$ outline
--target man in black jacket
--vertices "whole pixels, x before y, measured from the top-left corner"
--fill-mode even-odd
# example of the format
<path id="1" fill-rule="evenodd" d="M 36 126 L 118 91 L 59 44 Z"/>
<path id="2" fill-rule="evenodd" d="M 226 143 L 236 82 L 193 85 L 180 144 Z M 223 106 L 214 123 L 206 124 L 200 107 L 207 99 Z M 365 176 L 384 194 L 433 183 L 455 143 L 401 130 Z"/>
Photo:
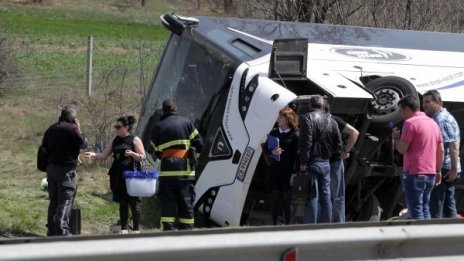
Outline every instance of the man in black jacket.
<path id="1" fill-rule="evenodd" d="M 199 133 L 188 118 L 177 115 L 177 106 L 172 100 L 168 99 L 163 101 L 162 108 L 163 114 L 161 120 L 154 127 L 151 136 L 151 140 L 154 146 L 156 156 L 161 159 L 158 197 L 160 201 L 161 209 L 161 227 L 163 231 L 175 229 L 176 218 L 178 221 L 178 229 L 192 229 L 194 224 L 193 204 L 195 200 L 195 193 L 194 188 L 195 176 L 194 151 L 192 147 L 199 153 L 203 148 L 203 142 Z"/>
<path id="2" fill-rule="evenodd" d="M 50 126 L 45 133 L 42 143 L 42 145 L 48 152 L 47 176 L 49 196 L 48 221 L 47 225 L 48 229 L 47 235 L 51 236 L 58 235 L 71 235 L 69 223 L 73 199 L 76 191 L 76 170 L 78 163 L 78 157 L 80 150 L 87 148 L 87 141 L 80 129 L 80 125 L 79 121 L 76 117 L 76 110 L 71 106 L 63 106 L 58 122 Z"/>
<path id="3" fill-rule="evenodd" d="M 301 165 L 300 166 L 300 171 L 307 171 L 313 178 L 316 189 L 314 194 L 307 200 L 304 216 L 304 223 L 317 223 L 319 220 L 324 223 L 331 222 L 332 216 L 332 208 L 330 188 L 330 159 L 333 153 L 343 151 L 342 139 L 337 124 L 325 110 L 323 97 L 319 95 L 315 95 L 310 98 L 310 112 L 307 113 L 300 117 L 300 131 L 299 148 Z M 320 205 L 320 212 L 318 209 Z"/>

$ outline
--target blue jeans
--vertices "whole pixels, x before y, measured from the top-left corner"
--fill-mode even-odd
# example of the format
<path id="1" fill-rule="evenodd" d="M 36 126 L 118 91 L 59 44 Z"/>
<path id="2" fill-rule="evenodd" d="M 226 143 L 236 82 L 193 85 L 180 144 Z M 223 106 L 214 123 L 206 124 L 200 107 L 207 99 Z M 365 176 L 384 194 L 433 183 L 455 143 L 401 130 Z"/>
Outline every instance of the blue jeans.
<path id="1" fill-rule="evenodd" d="M 458 173 L 456 179 L 452 182 L 447 182 L 445 176 L 449 170 L 445 169 L 441 170 L 442 175 L 441 184 L 433 188 L 431 195 L 430 202 L 430 212 L 432 218 L 443 218 L 441 217 L 450 218 L 456 218 L 457 214 L 455 195 L 455 183 L 459 178 L 461 173 Z"/>
<path id="2" fill-rule="evenodd" d="M 403 189 L 409 215 L 413 219 L 421 220 L 424 219 L 430 219 L 431 217 L 429 207 L 430 195 L 435 183 L 435 175 L 431 174 L 425 175 L 409 174 L 405 172 L 403 175 Z"/>
<path id="3" fill-rule="evenodd" d="M 344 169 L 344 165 L 342 160 L 338 160 L 330 163 L 330 182 L 331 198 L 333 206 L 332 217 L 332 222 L 343 223 L 345 222 L 345 190 Z"/>
<path id="4" fill-rule="evenodd" d="M 327 161 L 310 161 L 308 165 L 308 170 L 309 174 L 313 176 L 315 185 L 315 190 L 314 194 L 306 203 L 303 220 L 304 223 L 315 223 L 319 220 L 324 223 L 331 222 L 332 216 L 332 205 L 330 193 L 330 163 Z M 322 210 L 319 211 L 319 205 Z M 320 218 L 318 218 L 319 213 L 320 213 Z"/>

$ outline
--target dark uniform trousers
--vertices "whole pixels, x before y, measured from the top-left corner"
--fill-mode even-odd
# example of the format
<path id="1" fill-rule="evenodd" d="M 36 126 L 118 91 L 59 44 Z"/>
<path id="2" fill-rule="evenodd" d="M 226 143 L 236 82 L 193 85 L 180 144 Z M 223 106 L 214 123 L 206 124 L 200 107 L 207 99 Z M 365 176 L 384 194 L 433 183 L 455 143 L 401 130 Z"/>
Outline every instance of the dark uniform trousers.
<path id="1" fill-rule="evenodd" d="M 158 197 L 160 201 L 161 209 L 161 223 L 163 231 L 171 230 L 175 230 L 176 217 L 178 217 L 178 229 L 193 229 L 194 223 L 193 205 L 195 200 L 194 180 L 180 180 L 167 178 L 160 180 Z"/>
<path id="2" fill-rule="evenodd" d="M 50 163 L 47 167 L 47 176 L 49 196 L 50 204 L 49 204 L 47 225 L 48 229 L 47 235 L 70 235 L 69 218 L 70 218 L 73 200 L 76 190 L 76 169 L 74 166 L 64 165 L 57 165 Z"/>

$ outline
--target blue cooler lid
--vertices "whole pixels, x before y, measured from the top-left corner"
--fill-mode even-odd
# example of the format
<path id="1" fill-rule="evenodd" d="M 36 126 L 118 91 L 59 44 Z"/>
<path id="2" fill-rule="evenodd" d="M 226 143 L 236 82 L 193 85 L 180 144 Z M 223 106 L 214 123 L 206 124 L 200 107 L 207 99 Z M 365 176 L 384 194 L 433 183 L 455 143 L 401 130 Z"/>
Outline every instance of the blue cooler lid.
<path id="1" fill-rule="evenodd" d="M 124 178 L 133 178 L 148 179 L 146 178 L 158 179 L 159 173 L 159 171 L 155 170 L 148 170 L 144 171 L 136 171 L 138 172 L 130 171 L 124 171 L 123 174 Z"/>

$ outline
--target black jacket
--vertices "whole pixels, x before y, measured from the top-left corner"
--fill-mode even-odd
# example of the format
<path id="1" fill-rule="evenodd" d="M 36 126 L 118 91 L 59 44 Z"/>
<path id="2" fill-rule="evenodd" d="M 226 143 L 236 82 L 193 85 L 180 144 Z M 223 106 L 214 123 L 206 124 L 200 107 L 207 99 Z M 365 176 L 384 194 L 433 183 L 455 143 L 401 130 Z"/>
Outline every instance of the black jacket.
<path id="1" fill-rule="evenodd" d="M 264 148 L 264 153 L 268 154 L 271 159 L 271 164 L 269 167 L 269 173 L 270 177 L 266 177 L 272 179 L 271 185 L 271 189 L 276 190 L 283 192 L 290 192 L 290 180 L 292 173 L 295 173 L 297 169 L 295 165 L 297 161 L 298 143 L 299 133 L 292 130 L 286 133 L 284 132 L 281 133 L 278 128 L 271 130 L 270 134 L 279 139 L 279 145 L 283 151 L 280 156 L 280 160 L 278 162 L 271 158 L 272 152 L 269 148 L 266 141 Z"/>
<path id="2" fill-rule="evenodd" d="M 49 127 L 45 133 L 42 143 L 49 153 L 48 162 L 57 165 L 68 165 L 77 166 L 77 159 L 81 149 L 87 148 L 87 141 L 83 134 L 80 132 L 75 124 L 61 118 L 58 122 Z"/>
<path id="3" fill-rule="evenodd" d="M 188 150 L 192 145 L 199 153 L 203 148 L 203 142 L 199 133 L 188 118 L 172 113 L 168 113 L 163 116 L 160 122 L 155 125 L 152 131 L 151 138 L 155 151 L 156 157 L 161 158 L 160 173 L 160 178 L 164 178 L 168 177 L 176 179 L 195 179 L 195 172 L 190 163 L 189 158 L 180 158 L 172 157 L 162 158 L 163 151 L 167 149 L 181 149 Z"/>
<path id="4" fill-rule="evenodd" d="M 333 153 L 341 151 L 343 147 L 341 136 L 337 124 L 330 115 L 321 110 L 314 110 L 300 117 L 300 133 L 299 146 L 300 160 L 301 164 L 307 163 L 312 159 L 318 159 L 329 160 Z"/>

